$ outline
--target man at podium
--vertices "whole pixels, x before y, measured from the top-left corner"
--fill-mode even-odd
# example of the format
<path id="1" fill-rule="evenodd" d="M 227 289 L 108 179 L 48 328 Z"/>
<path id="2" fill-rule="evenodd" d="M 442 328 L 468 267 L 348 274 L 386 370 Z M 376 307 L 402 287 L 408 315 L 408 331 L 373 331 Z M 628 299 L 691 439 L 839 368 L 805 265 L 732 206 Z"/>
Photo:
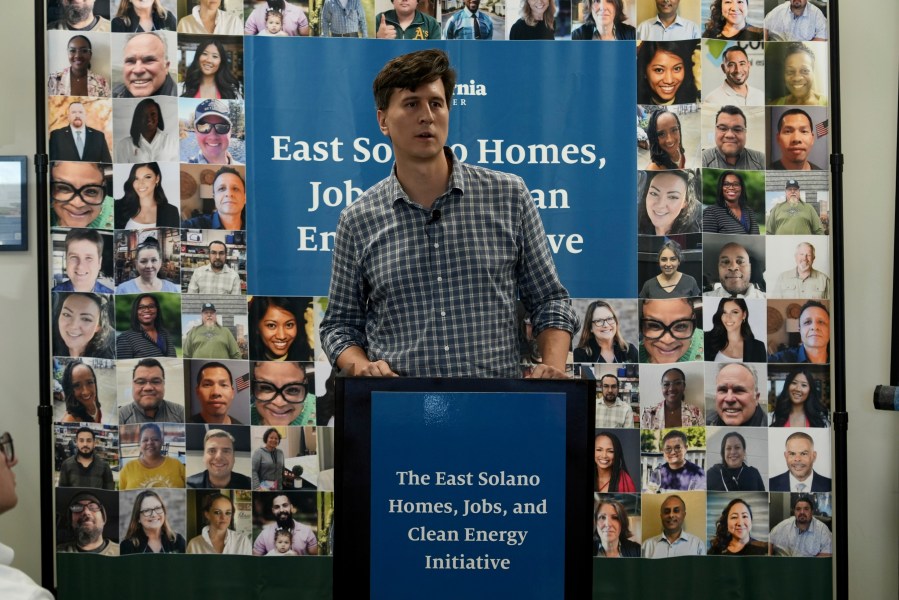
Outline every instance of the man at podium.
<path id="1" fill-rule="evenodd" d="M 464 164 L 446 146 L 455 74 L 444 51 L 429 49 L 396 57 L 384 66 L 373 83 L 379 128 L 391 141 L 396 161 L 390 174 L 343 211 L 339 219 L 333 257 L 328 309 L 320 329 L 323 347 L 332 362 L 347 375 L 439 377 L 492 377 L 515 378 L 522 376 L 516 325 L 516 300 L 519 296 L 531 320 L 542 360 L 529 375 L 538 378 L 562 378 L 577 318 L 570 305 L 568 293 L 558 278 L 540 218 L 527 187 L 520 177 Z"/>

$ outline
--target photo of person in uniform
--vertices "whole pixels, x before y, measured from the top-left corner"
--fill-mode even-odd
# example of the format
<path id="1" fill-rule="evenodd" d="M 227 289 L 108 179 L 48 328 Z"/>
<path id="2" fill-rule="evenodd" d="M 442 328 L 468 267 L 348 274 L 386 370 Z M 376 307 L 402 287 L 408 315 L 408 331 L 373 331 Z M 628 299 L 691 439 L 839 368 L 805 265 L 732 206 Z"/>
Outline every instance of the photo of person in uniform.
<path id="1" fill-rule="evenodd" d="M 443 39 L 489 40 L 493 38 L 493 22 L 490 16 L 483 10 L 479 10 L 481 0 L 464 0 L 461 8 L 451 14 L 444 24 Z"/>

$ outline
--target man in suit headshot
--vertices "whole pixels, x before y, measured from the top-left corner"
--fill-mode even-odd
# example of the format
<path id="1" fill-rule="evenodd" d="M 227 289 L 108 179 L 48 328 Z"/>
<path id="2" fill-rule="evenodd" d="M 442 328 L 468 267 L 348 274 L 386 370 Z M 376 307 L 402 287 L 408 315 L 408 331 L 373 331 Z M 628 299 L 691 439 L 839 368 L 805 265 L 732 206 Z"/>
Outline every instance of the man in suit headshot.
<path id="1" fill-rule="evenodd" d="M 805 432 L 797 432 L 790 435 L 786 440 L 784 456 L 786 460 L 788 471 L 770 479 L 770 492 L 831 492 L 831 479 L 817 473 L 812 469 L 818 454 L 814 451 L 814 439 Z"/>
<path id="2" fill-rule="evenodd" d="M 68 108 L 68 126 L 51 131 L 49 150 L 51 160 L 99 162 L 106 163 L 112 163 L 111 155 L 105 136 L 102 132 L 86 126 L 86 111 L 82 102 L 71 102 Z"/>

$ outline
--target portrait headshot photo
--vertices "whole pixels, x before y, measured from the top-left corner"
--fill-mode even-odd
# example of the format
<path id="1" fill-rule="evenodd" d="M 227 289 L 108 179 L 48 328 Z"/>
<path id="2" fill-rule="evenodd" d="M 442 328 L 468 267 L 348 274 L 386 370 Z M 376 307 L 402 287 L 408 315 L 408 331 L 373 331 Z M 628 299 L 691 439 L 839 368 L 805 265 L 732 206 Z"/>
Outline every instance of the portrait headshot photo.
<path id="1" fill-rule="evenodd" d="M 593 524 L 593 556 L 601 558 L 639 558 L 641 554 L 642 527 L 640 494 L 604 494 L 594 493 Z"/>
<path id="2" fill-rule="evenodd" d="M 640 397 L 639 380 L 639 366 L 634 364 L 624 365 L 620 367 L 614 364 L 581 365 L 581 378 L 597 380 L 596 403 L 596 429 L 619 428 L 630 428 L 639 427 L 639 401 Z"/>
<path id="3" fill-rule="evenodd" d="M 112 125 L 112 101 L 108 98 L 96 98 L 76 96 L 50 96 L 48 100 L 48 129 L 50 133 L 48 149 L 51 161 L 79 161 L 105 163 L 111 163 L 112 159 L 110 150 L 113 146 Z"/>
<path id="4" fill-rule="evenodd" d="M 767 311 L 766 302 L 762 299 L 724 298 L 709 297 L 705 303 L 703 328 L 705 333 L 705 360 L 709 362 L 765 362 L 767 358 Z"/>
<path id="5" fill-rule="evenodd" d="M 769 509 L 768 494 L 764 492 L 743 491 L 735 492 L 708 494 L 707 501 L 707 533 L 709 545 L 707 555 L 764 556 L 768 554 L 769 525 Z"/>
<path id="6" fill-rule="evenodd" d="M 770 520 L 771 526 L 770 539 L 771 555 L 776 556 L 819 557 L 831 557 L 833 552 L 832 531 L 833 507 L 832 494 L 824 492 L 816 493 L 770 493 Z"/>
<path id="7" fill-rule="evenodd" d="M 114 212 L 113 198 L 110 194 L 112 171 L 111 165 L 91 162 L 55 161 L 50 163 L 50 198 L 52 211 L 50 217 L 51 226 L 106 229 L 112 229 Z"/>
<path id="8" fill-rule="evenodd" d="M 768 335 L 769 363 L 804 363 L 827 364 L 830 360 L 830 302 L 826 300 L 774 299 L 768 301 Z"/>
<path id="9" fill-rule="evenodd" d="M 637 39 L 651 41 L 671 41 L 696 39 L 700 38 L 700 0 L 636 0 L 637 32 Z"/>
<path id="10" fill-rule="evenodd" d="M 579 329 L 575 331 L 572 337 L 573 353 L 573 363 L 635 363 L 638 359 L 636 345 L 639 338 L 639 328 L 637 302 L 632 299 L 583 299 L 577 298 L 571 300 L 574 311 L 581 317 Z"/>
<path id="11" fill-rule="evenodd" d="M 637 223 L 639 235 L 673 236 L 682 234 L 699 233 L 701 228 L 702 211 L 700 183 L 697 170 L 667 170 L 665 171 L 638 171 Z M 681 247 L 690 247 L 688 243 Z"/>
<path id="12" fill-rule="evenodd" d="M 57 552 L 76 552 L 93 553 L 105 556 L 119 556 L 119 496 L 115 491 L 95 489 L 86 490 L 58 488 L 55 495 L 57 529 L 56 534 Z"/>
<path id="13" fill-rule="evenodd" d="M 79 228 L 62 228 L 54 227 L 51 231 L 51 241 L 54 258 L 59 258 L 53 261 L 51 287 L 53 291 L 73 291 L 112 294 L 114 289 L 113 270 L 113 237 L 111 231 Z"/>
<path id="14" fill-rule="evenodd" d="M 766 175 L 764 171 L 740 171 L 729 169 L 704 168 L 702 172 L 702 200 L 704 205 L 702 227 L 704 233 L 753 235 L 766 233 L 764 221 L 766 192 L 765 193 Z"/>
<path id="15" fill-rule="evenodd" d="M 766 391 L 767 379 L 767 365 L 762 363 L 731 362 L 733 363 L 705 363 L 705 381 L 706 423 L 711 426 L 766 427 L 770 424 L 766 412 L 767 403 L 763 395 Z"/>
<path id="16" fill-rule="evenodd" d="M 495 11 L 492 5 L 482 4 L 481 0 L 464 0 L 457 10 L 450 10 L 448 5 L 443 5 L 441 14 L 442 39 L 487 40 L 505 40 L 505 16 L 495 12 L 506 12 L 503 10 Z"/>
<path id="17" fill-rule="evenodd" d="M 169 422 L 184 422 L 184 368 L 182 359 L 160 357 L 158 358 L 128 359 L 117 361 L 117 403 L 120 414 L 120 423 Z M 123 419 L 123 410 L 127 417 Z"/>
<path id="18" fill-rule="evenodd" d="M 82 422 L 58 422 L 54 424 L 55 444 L 55 484 L 59 487 L 76 487 L 115 490 L 119 464 L 119 440 L 118 427 L 114 424 L 106 424 Z"/>
<path id="19" fill-rule="evenodd" d="M 55 357 L 53 361 L 53 421 L 59 423 L 101 423 L 113 426 L 118 423 L 116 407 L 116 370 L 115 361 L 99 358 L 77 358 Z M 104 400 L 106 404 L 105 412 L 103 406 Z"/>
<path id="20" fill-rule="evenodd" d="M 271 35 L 286 36 L 309 36 L 312 32 L 307 16 L 309 9 L 305 2 L 302 7 L 296 0 L 244 0 L 244 12 L 245 20 L 244 35 L 260 35 L 267 36 Z M 272 17 L 273 12 L 280 13 L 281 19 L 279 26 L 279 31 L 275 32 Z"/>
<path id="21" fill-rule="evenodd" d="M 119 484 L 120 490 L 152 488 L 185 488 L 185 463 L 186 459 L 185 428 L 184 423 L 144 423 L 120 425 L 121 461 L 120 465 Z"/>
<path id="22" fill-rule="evenodd" d="M 125 359 L 149 357 L 165 357 L 174 358 L 181 355 L 181 299 L 177 293 L 160 293 L 122 294 L 115 296 L 116 316 L 116 354 L 118 359 Z"/>
<path id="23" fill-rule="evenodd" d="M 661 558 L 704 555 L 706 547 L 706 491 L 688 491 L 662 494 L 645 494 L 642 498 L 642 512 L 644 516 L 642 527 L 644 558 Z"/>
<path id="24" fill-rule="evenodd" d="M 242 360 L 195 360 L 189 361 L 189 369 L 185 369 L 186 381 L 186 393 L 191 399 L 188 422 L 193 423 L 244 425 L 250 424 L 250 393 L 249 362 Z"/>
<path id="25" fill-rule="evenodd" d="M 114 103 L 113 114 L 114 129 L 116 141 L 114 154 L 116 163 L 177 162 L 179 158 L 179 128 L 176 98 L 167 96 L 157 96 L 150 98 L 120 98 Z M 173 201 L 177 201 L 177 195 L 170 196 Z"/>
<path id="26" fill-rule="evenodd" d="M 173 228 L 147 228 L 135 230 L 119 230 L 115 232 L 116 256 L 116 294 L 130 294 L 144 292 L 180 292 L 180 230 Z"/>
<path id="27" fill-rule="evenodd" d="M 181 131 L 187 133 L 180 141 L 180 161 L 194 164 L 232 165 L 245 163 L 245 132 L 244 121 L 245 117 L 243 101 L 235 100 L 179 98 L 179 120 Z"/>
<path id="28" fill-rule="evenodd" d="M 767 125 L 768 137 L 768 158 L 770 170 L 807 171 L 818 171 L 828 168 L 828 143 L 829 121 L 826 107 L 805 106 L 803 107 L 773 107 L 768 109 Z"/>
<path id="29" fill-rule="evenodd" d="M 699 248 L 685 250 L 676 239 L 686 239 L 689 245 L 693 237 L 700 238 L 699 234 L 684 234 L 669 237 L 653 236 L 641 236 L 638 240 L 638 273 L 639 297 L 661 299 L 681 297 L 694 297 L 702 294 L 698 282 L 702 280 L 702 252 Z"/>
<path id="30" fill-rule="evenodd" d="M 638 492 L 640 465 L 640 429 L 608 429 L 596 428 L 594 435 L 594 451 L 593 488 L 595 492 L 610 493 L 629 493 Z"/>
<path id="31" fill-rule="evenodd" d="M 313 356 L 312 337 L 314 322 L 311 297 L 275 297 L 257 296 L 248 296 L 248 311 L 250 358 L 254 360 L 264 360 L 311 361 Z"/>
<path id="32" fill-rule="evenodd" d="M 829 87 L 828 74 L 828 42 L 795 42 L 771 42 L 766 44 L 765 52 L 766 72 L 766 104 L 780 106 L 827 106 L 828 102 L 826 93 Z"/>
<path id="33" fill-rule="evenodd" d="M 179 75 L 178 96 L 188 98 L 217 98 L 227 100 L 243 98 L 243 36 L 224 36 L 190 35 L 183 34 L 178 36 L 178 71 Z"/>
<path id="34" fill-rule="evenodd" d="M 671 491 L 690 491 L 706 489 L 706 427 L 698 426 L 645 431 L 641 429 L 641 471 L 642 491 L 652 493 Z"/>
<path id="35" fill-rule="evenodd" d="M 766 240 L 767 269 L 766 274 L 768 298 L 830 299 L 833 291 L 830 275 L 830 248 L 828 236 L 800 235 L 769 236 Z"/>
<path id="36" fill-rule="evenodd" d="M 47 0 L 47 30 L 69 30 L 107 32 L 111 31 L 109 6 L 108 2 L 89 0 L 80 3 L 74 0 Z"/>
<path id="37" fill-rule="evenodd" d="M 637 162 L 639 167 L 646 170 L 693 169 L 700 167 L 700 117 L 699 106 L 695 103 L 669 106 L 658 106 L 652 105 L 638 106 L 638 127 L 643 133 L 638 132 L 639 139 L 643 139 L 645 134 L 646 144 L 638 144 L 637 153 Z"/>
<path id="38" fill-rule="evenodd" d="M 765 56 L 761 44 L 713 39 L 702 39 L 702 77 L 703 103 L 708 110 L 716 106 L 732 105 L 744 108 L 750 106 L 765 106 Z"/>
<path id="39" fill-rule="evenodd" d="M 827 2 L 820 0 L 765 0 L 765 26 L 768 41 L 824 41 L 828 39 Z"/>
<path id="40" fill-rule="evenodd" d="M 245 297 L 198 294 L 182 295 L 182 325 L 184 358 L 229 359 L 248 359 L 248 337 L 246 303 Z"/>
<path id="41" fill-rule="evenodd" d="M 830 492 L 832 485 L 832 472 L 831 433 L 829 429 L 816 428 L 771 427 L 768 432 L 770 492 Z"/>
<path id="42" fill-rule="evenodd" d="M 52 309 L 53 355 L 59 357 L 71 357 L 75 358 L 88 357 L 110 359 L 115 358 L 114 306 L 109 295 L 83 292 L 52 292 Z"/>
<path id="43" fill-rule="evenodd" d="M 824 365 L 791 365 L 773 364 L 768 366 L 768 410 L 772 427 L 828 427 L 830 423 L 831 391 L 830 386 L 830 370 Z"/>
<path id="44" fill-rule="evenodd" d="M 693 362 L 676 366 L 668 365 L 644 364 L 639 367 L 642 384 L 640 396 L 640 428 L 656 430 L 679 427 L 703 426 L 705 422 L 705 404 L 703 392 L 703 363 Z"/>
<path id="45" fill-rule="evenodd" d="M 245 167 L 239 165 L 222 167 L 204 164 L 181 164 L 181 206 L 182 228 L 189 229 L 245 230 L 246 205 L 246 174 Z"/>
<path id="46" fill-rule="evenodd" d="M 283 426 L 291 425 L 296 426 L 312 425 L 317 423 L 316 417 L 318 409 L 315 374 L 317 366 L 326 372 L 325 366 L 330 363 L 306 363 L 287 361 L 250 361 L 251 385 L 250 410 L 251 424 L 256 425 Z M 333 418 L 333 384 L 330 393 L 330 414 Z M 324 419 L 324 425 L 328 425 L 328 419 Z M 323 389 L 321 394 L 326 395 Z"/>
<path id="47" fill-rule="evenodd" d="M 156 488 L 152 489 L 123 491 L 119 493 L 119 527 L 121 555 L 153 553 L 184 554 L 187 546 L 184 534 L 186 530 L 186 493 L 184 489 L 167 489 Z"/>
<path id="48" fill-rule="evenodd" d="M 178 227 L 180 223 L 179 168 L 176 162 L 154 162 L 123 164 L 118 163 L 113 166 L 113 193 L 115 200 L 115 221 L 116 229 L 144 229 L 156 227 Z"/>
<path id="49" fill-rule="evenodd" d="M 247 250 L 245 232 L 210 229 L 182 229 L 181 236 L 182 247 L 186 250 L 182 253 L 182 292 L 186 294 L 202 294 L 241 295 L 246 293 L 246 254 Z"/>
<path id="50" fill-rule="evenodd" d="M 761 106 L 738 106 L 729 104 L 722 106 L 716 110 L 703 110 L 701 117 L 702 166 L 722 169 L 753 170 L 765 170 L 765 108 Z"/>
<path id="51" fill-rule="evenodd" d="M 766 182 L 767 190 L 765 196 L 765 232 L 770 235 L 808 235 L 825 236 L 830 234 L 830 202 L 827 184 L 828 175 L 827 171 L 815 172 L 771 172 Z"/>
<path id="52" fill-rule="evenodd" d="M 290 556 L 319 555 L 317 536 L 318 527 L 317 494 L 303 492 L 279 490 L 253 493 L 253 556 L 272 556 L 283 555 Z M 289 534 L 285 543 L 278 539 L 285 533 Z"/>
<path id="53" fill-rule="evenodd" d="M 703 287 L 704 295 L 723 297 L 765 298 L 765 236 L 708 234 L 703 238 Z"/>
<path id="54" fill-rule="evenodd" d="M 110 98 L 111 94 L 111 72 L 109 34 L 92 31 L 48 31 L 47 36 L 48 50 L 47 55 L 48 73 L 48 95 L 94 97 Z"/>
<path id="55" fill-rule="evenodd" d="M 729 0 L 701 0 L 702 38 L 708 38 L 721 39 L 729 41 L 742 41 L 759 42 L 763 40 L 764 4 L 759 0 L 752 2 L 740 0 L 733 2 Z"/>
<path id="56" fill-rule="evenodd" d="M 225 425 L 188 423 L 186 427 L 186 440 L 187 454 L 186 461 L 187 487 L 194 489 L 250 489 L 250 428 L 238 425 Z"/>
<path id="57" fill-rule="evenodd" d="M 704 339 L 702 329 L 702 298 L 679 298 L 658 300 L 646 299 L 639 301 L 640 337 L 639 355 L 640 363 L 656 363 L 660 364 L 689 362 L 703 360 Z"/>
<path id="58" fill-rule="evenodd" d="M 636 15 L 635 4 L 633 0 L 608 0 L 603 2 L 587 0 L 576 1 L 571 2 L 572 16 L 571 40 L 600 40 L 607 41 L 636 39 Z"/>
<path id="59" fill-rule="evenodd" d="M 726 492 L 766 491 L 768 486 L 768 428 L 732 427 L 723 427 L 711 426 L 706 428 L 707 442 L 707 485 L 709 491 Z"/>
<path id="60" fill-rule="evenodd" d="M 177 96 L 177 90 L 177 35 L 171 31 L 151 31 L 112 36 L 111 46 L 112 62 L 113 98 L 140 98 L 152 96 Z"/>
<path id="61" fill-rule="evenodd" d="M 146 0 L 109 0 L 113 32 L 136 32 L 141 31 L 164 30 L 174 31 L 177 19 L 176 14 L 176 8 L 177 0 L 154 0 L 150 2 Z"/>
<path id="62" fill-rule="evenodd" d="M 572 2 L 568 1 L 556 2 L 556 0 L 505 0 L 504 5 L 505 18 L 504 23 L 505 37 L 499 37 L 495 39 L 524 40 L 538 40 L 570 39 L 571 32 Z"/>
<path id="63" fill-rule="evenodd" d="M 224 554 L 249 556 L 252 552 L 251 540 L 252 532 L 252 493 L 247 490 L 224 489 L 204 490 L 187 489 L 187 554 Z M 224 541 L 220 551 L 216 544 L 222 537 Z"/>
<path id="64" fill-rule="evenodd" d="M 223 0 L 210 2 L 201 0 L 187 0 L 182 2 L 178 14 L 177 30 L 179 34 L 206 34 L 240 36 L 244 35 L 244 0 Z"/>
<path id="65" fill-rule="evenodd" d="M 640 41 L 637 50 L 637 103 L 643 105 L 672 105 L 696 103 L 699 99 L 698 87 L 696 79 L 700 66 L 695 61 L 699 59 L 695 52 L 699 46 L 699 39 L 679 41 Z"/>

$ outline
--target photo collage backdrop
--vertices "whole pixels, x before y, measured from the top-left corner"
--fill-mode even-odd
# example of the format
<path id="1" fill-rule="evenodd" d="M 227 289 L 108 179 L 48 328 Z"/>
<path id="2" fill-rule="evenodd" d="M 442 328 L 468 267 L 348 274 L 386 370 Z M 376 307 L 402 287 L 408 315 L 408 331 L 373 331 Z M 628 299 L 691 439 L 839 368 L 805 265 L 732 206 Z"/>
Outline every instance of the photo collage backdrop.
<path id="1" fill-rule="evenodd" d="M 278 255 L 251 256 L 260 241 L 247 234 L 255 177 L 248 149 L 244 55 L 245 36 L 611 41 L 636 53 L 636 210 L 624 208 L 637 242 L 617 252 L 636 287 L 604 298 L 603 272 L 580 272 L 572 302 L 583 322 L 572 341 L 571 375 L 598 379 L 594 482 L 594 555 L 659 557 L 694 554 L 826 555 L 831 552 L 830 354 L 830 274 L 826 3 L 809 0 L 801 18 L 788 14 L 790 2 L 727 0 L 491 1 L 421 1 L 407 29 L 398 24 L 409 3 L 363 0 L 287 3 L 228 0 L 98 0 L 89 7 L 51 0 L 48 7 L 48 101 L 51 183 L 53 390 L 56 443 L 58 550 L 104 553 L 188 552 L 243 554 L 332 554 L 334 446 L 330 366 L 318 347 L 317 326 L 328 304 L 324 292 L 293 284 L 301 295 L 254 295 L 253 261 L 279 262 Z M 801 539 L 789 526 L 799 499 L 811 508 L 813 535 Z M 539 360 L 522 314 L 523 365 Z M 600 191 L 593 210 L 626 200 Z M 684 535 L 674 544 L 664 536 L 682 526 Z M 313 58 L 315 45 L 289 46 Z M 281 527 L 292 537 L 279 545 Z"/>

